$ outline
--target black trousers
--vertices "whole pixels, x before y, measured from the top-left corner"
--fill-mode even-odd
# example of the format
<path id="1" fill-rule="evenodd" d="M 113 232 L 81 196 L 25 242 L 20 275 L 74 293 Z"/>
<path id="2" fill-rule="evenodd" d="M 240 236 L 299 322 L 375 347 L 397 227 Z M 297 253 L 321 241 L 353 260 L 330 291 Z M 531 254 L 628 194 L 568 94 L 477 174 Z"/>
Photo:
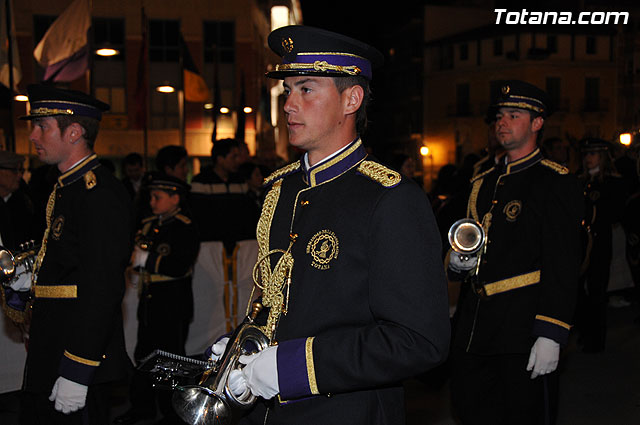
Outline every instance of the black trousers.
<path id="1" fill-rule="evenodd" d="M 467 353 L 460 349 L 452 350 L 451 387 L 452 404 L 454 411 L 464 425 L 554 425 L 557 412 L 558 379 L 557 372 L 531 379 L 531 372 L 526 370 L 529 354 L 479 355 Z"/>
<path id="2" fill-rule="evenodd" d="M 67 415 L 55 410 L 53 401 L 49 401 L 50 392 L 42 393 L 24 391 L 21 396 L 20 407 L 20 425 L 106 425 L 110 424 L 109 415 L 110 406 L 109 401 L 111 387 L 109 383 L 89 386 L 85 407 L 83 409 Z"/>

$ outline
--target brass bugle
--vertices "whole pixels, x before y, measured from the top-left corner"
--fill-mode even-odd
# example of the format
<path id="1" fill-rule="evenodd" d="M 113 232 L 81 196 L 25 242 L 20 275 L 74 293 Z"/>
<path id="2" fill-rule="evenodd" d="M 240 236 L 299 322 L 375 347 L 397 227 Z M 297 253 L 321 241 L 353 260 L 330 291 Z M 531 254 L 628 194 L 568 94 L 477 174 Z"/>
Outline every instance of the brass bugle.
<path id="1" fill-rule="evenodd" d="M 254 322 L 255 317 L 262 306 L 255 302 L 253 312 L 238 328 L 227 344 L 226 350 L 213 369 L 204 373 L 199 385 L 175 386 L 172 398 L 172 404 L 175 411 L 182 420 L 191 425 L 229 425 L 236 422 L 242 411 L 251 407 L 258 400 L 248 389 L 240 396 L 234 395 L 229 386 L 229 376 L 232 370 L 241 368 L 239 360 L 241 355 L 250 354 L 246 349 L 246 343 L 251 343 L 258 351 L 262 351 L 269 346 L 269 340 Z"/>
<path id="2" fill-rule="evenodd" d="M 450 228 L 448 234 L 448 239 L 452 249 L 459 254 L 470 255 L 477 253 L 481 250 L 485 242 L 485 232 L 481 225 L 475 220 L 468 218 L 464 218 L 455 222 Z"/>
<path id="3" fill-rule="evenodd" d="M 0 246 L 0 283 L 7 288 L 18 276 L 16 275 L 17 269 L 20 265 L 24 266 L 26 272 L 32 272 L 39 249 L 39 246 L 34 243 L 34 240 L 20 245 L 20 249 L 14 253 L 2 246 Z"/>

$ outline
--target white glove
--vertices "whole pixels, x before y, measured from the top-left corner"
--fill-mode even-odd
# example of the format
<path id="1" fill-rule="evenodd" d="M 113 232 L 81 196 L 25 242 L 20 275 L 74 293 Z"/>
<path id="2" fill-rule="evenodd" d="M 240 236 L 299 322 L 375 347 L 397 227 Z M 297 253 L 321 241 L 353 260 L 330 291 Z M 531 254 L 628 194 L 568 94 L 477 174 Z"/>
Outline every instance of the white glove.
<path id="1" fill-rule="evenodd" d="M 277 350 L 278 346 L 271 346 L 255 354 L 240 356 L 239 362 L 246 365 L 242 370 L 242 374 L 246 381 L 246 384 L 249 388 L 254 396 L 259 396 L 267 400 L 270 399 L 279 393 L 279 389 L 277 363 Z"/>
<path id="2" fill-rule="evenodd" d="M 145 264 L 149 255 L 149 252 L 144 250 L 137 246 L 135 246 L 132 256 L 132 265 L 134 269 L 138 267 L 144 267 Z"/>
<path id="3" fill-rule="evenodd" d="M 551 339 L 542 336 L 538 337 L 531 350 L 531 351 L 526 371 L 533 371 L 531 375 L 531 380 L 541 375 L 549 374 L 556 370 L 559 361 L 560 347 L 559 343 Z"/>
<path id="4" fill-rule="evenodd" d="M 449 261 L 449 268 L 455 272 L 465 272 L 470 270 L 476 267 L 478 260 L 478 255 L 468 255 L 460 254 L 454 251 L 451 251 Z"/>
<path id="5" fill-rule="evenodd" d="M 242 370 L 238 369 L 234 369 L 230 372 L 228 380 L 229 387 L 235 396 L 240 399 L 245 399 L 249 391 L 250 391 L 247 385 L 247 382 L 242 372 Z"/>
<path id="6" fill-rule="evenodd" d="M 83 408 L 85 406 L 88 387 L 69 380 L 61 376 L 56 381 L 53 387 L 49 400 L 51 401 L 55 401 L 55 409 L 65 414 L 69 414 Z"/>
<path id="7" fill-rule="evenodd" d="M 211 353 L 210 359 L 215 362 L 217 362 L 220 358 L 224 352 L 228 343 L 229 339 L 229 337 L 224 337 L 217 342 L 215 343 L 211 346 L 211 350 L 212 354 Z"/>
<path id="8" fill-rule="evenodd" d="M 15 275 L 17 278 L 10 284 L 10 288 L 16 291 L 26 291 L 30 290 L 32 281 L 32 273 L 25 270 L 24 265 L 20 264 L 22 265 L 17 266 Z"/>

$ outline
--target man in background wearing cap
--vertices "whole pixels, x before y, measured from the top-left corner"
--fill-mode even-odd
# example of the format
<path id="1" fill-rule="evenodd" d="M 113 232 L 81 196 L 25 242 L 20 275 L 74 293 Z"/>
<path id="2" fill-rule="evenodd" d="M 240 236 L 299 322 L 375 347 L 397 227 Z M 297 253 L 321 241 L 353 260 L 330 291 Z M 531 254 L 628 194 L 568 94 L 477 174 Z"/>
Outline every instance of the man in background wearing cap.
<path id="1" fill-rule="evenodd" d="M 5 151 L 0 151 L 0 244 L 13 252 L 18 249 L 20 244 L 34 240 L 39 241 L 42 234 L 38 235 L 33 202 L 24 188 L 24 183 L 22 179 L 24 172 L 24 157 L 13 152 Z"/>
<path id="2" fill-rule="evenodd" d="M 29 346 L 26 365 L 21 424 L 101 424 L 108 423 L 108 383 L 125 377 L 130 366 L 124 344 L 121 305 L 124 289 L 124 273 L 131 250 L 132 231 L 131 227 L 132 213 L 130 200 L 122 184 L 99 161 L 93 150 L 102 112 L 108 109 L 107 105 L 83 93 L 41 85 L 31 85 L 28 89 L 31 108 L 28 116 L 21 118 L 33 121 L 30 137 L 42 162 L 56 165 L 60 172 L 47 206 L 47 227 L 35 263 L 33 275 L 18 290 L 30 290 L 32 307 Z"/>
<path id="3" fill-rule="evenodd" d="M 241 423 L 260 424 L 403 424 L 405 415 L 402 380 L 430 369 L 445 359 L 449 340 L 449 324 L 445 278 L 440 259 L 440 238 L 428 200 L 416 183 L 368 157 L 359 135 L 364 129 L 372 66 L 382 62 L 382 55 L 372 47 L 347 37 L 311 27 L 293 26 L 277 29 L 269 35 L 269 46 L 284 59 L 268 76 L 284 80 L 286 101 L 284 107 L 291 145 L 307 152 L 300 160 L 280 169 L 266 179 L 267 193 L 257 230 L 259 254 L 257 285 L 261 288 L 263 309 L 257 320 L 271 340 L 271 346 L 254 355 L 241 357 L 246 366 L 242 371 L 232 371 L 230 382 L 235 394 L 248 390 L 263 398 Z M 223 345 L 211 347 L 214 357 L 221 355 Z"/>
<path id="4" fill-rule="evenodd" d="M 138 320 L 137 342 L 134 355 L 137 363 L 158 349 L 184 356 L 186 339 L 193 313 L 192 268 L 198 255 L 199 241 L 195 227 L 183 208 L 190 186 L 181 179 L 157 172 L 147 186 L 150 193 L 150 205 L 153 215 L 142 220 L 142 227 L 136 234 L 136 244 L 132 258 L 132 265 L 139 274 L 140 296 L 137 314 Z M 132 424 L 144 419 L 150 419 L 156 417 L 156 398 L 164 418 L 162 423 L 178 423 L 179 419 L 171 407 L 171 392 L 155 390 L 145 373 L 136 370 L 133 375 L 130 390 L 131 409 L 115 419 L 114 423 L 125 425 Z"/>
<path id="5" fill-rule="evenodd" d="M 612 146 L 610 142 L 597 138 L 584 138 L 580 143 L 582 158 L 582 170 L 578 176 L 583 188 L 585 209 L 583 248 L 585 253 L 580 284 L 576 320 L 576 326 L 580 334 L 579 342 L 582 346 L 582 352 L 595 353 L 605 350 L 607 321 L 606 316 L 608 300 L 607 294 L 613 250 L 613 225 L 622 221 L 627 194 L 625 182 L 615 169 L 611 155 Z"/>
<path id="6" fill-rule="evenodd" d="M 566 168 L 543 158 L 537 145 L 549 110 L 546 93 L 531 84 L 516 80 L 504 83 L 501 95 L 496 102 L 496 136 L 506 152 L 505 160 L 473 178 L 468 208 L 469 217 L 482 224 L 486 237 L 483 251 L 470 258 L 451 252 L 449 266 L 451 273 L 465 278 L 467 284 L 460 300 L 452 350 L 452 399 L 454 409 L 464 424 L 530 424 L 553 423 L 556 408 L 545 403 L 545 398 L 553 400 L 559 356 L 560 346 L 566 344 L 574 311 L 580 258 L 579 229 L 582 216 L 581 193 L 577 180 Z"/>

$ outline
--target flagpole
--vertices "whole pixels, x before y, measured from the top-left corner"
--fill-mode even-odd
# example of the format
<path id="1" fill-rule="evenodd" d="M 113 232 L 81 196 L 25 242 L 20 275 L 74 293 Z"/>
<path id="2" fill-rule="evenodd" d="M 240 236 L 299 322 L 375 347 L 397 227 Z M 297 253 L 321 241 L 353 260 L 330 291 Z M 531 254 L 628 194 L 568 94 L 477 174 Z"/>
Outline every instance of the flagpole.
<path id="1" fill-rule="evenodd" d="M 142 4 L 141 9 L 141 23 L 143 50 L 147 54 L 142 54 L 139 60 L 141 61 L 145 61 L 143 70 L 145 74 L 142 78 L 145 85 L 144 90 L 144 107 L 143 130 L 143 155 L 145 168 L 149 171 L 148 146 L 148 122 L 150 113 L 149 100 L 150 94 L 148 88 L 149 84 L 148 75 L 148 55 L 148 24 L 144 7 Z"/>
<path id="2" fill-rule="evenodd" d="M 218 54 L 217 44 L 213 44 L 213 57 L 214 61 L 213 78 L 213 91 L 214 89 L 213 98 L 213 105 L 212 112 L 213 128 L 211 140 L 213 145 L 217 139 L 217 120 L 220 107 L 221 107 L 220 94 L 219 76 L 218 75 L 219 71 L 219 67 Z"/>
<path id="3" fill-rule="evenodd" d="M 183 148 L 186 146 L 185 135 L 186 137 L 185 114 L 185 99 L 184 64 L 184 49 L 188 48 L 184 39 L 181 32 L 180 34 L 181 39 L 180 48 L 179 62 L 180 78 L 180 87 L 181 87 L 178 91 L 179 124 L 179 136 L 180 144 Z"/>
<path id="4" fill-rule="evenodd" d="M 94 60 L 94 29 L 92 19 L 92 11 L 93 1 L 89 0 L 89 16 L 90 22 L 88 38 L 89 54 L 88 60 L 89 62 L 89 94 L 94 96 L 95 90 L 94 83 L 95 85 L 94 76 L 94 69 L 95 65 Z"/>
<path id="5" fill-rule="evenodd" d="M 15 141 L 14 109 L 14 85 L 13 42 L 11 30 L 11 20 L 12 12 L 10 6 L 11 0 L 5 0 L 6 20 L 8 47 L 9 84 L 10 99 L 9 100 L 10 109 L 9 120 L 9 130 L 6 139 L 6 150 L 13 152 L 16 150 Z"/>

